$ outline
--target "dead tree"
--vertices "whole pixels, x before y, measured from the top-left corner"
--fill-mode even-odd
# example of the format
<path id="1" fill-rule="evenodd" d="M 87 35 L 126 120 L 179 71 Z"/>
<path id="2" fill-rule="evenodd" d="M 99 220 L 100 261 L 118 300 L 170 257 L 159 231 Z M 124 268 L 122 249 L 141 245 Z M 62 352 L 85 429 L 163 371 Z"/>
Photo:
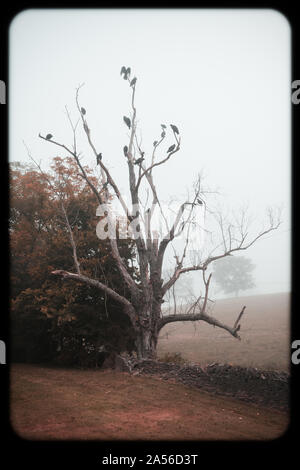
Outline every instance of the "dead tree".
<path id="1" fill-rule="evenodd" d="M 139 359 L 155 357 L 159 332 L 166 325 L 172 322 L 201 320 L 226 330 L 234 337 L 239 338 L 244 305 L 234 325 L 229 326 L 208 314 L 209 290 L 212 275 L 207 272 L 212 262 L 248 248 L 265 235 L 278 228 L 281 221 L 270 212 L 268 226 L 250 237 L 244 213 L 236 224 L 226 223 L 220 215 L 218 225 L 221 243 L 210 252 L 191 264 L 187 262 L 190 239 L 190 231 L 195 223 L 195 210 L 201 206 L 201 210 L 209 212 L 201 186 L 199 177 L 193 188 L 193 194 L 179 205 L 170 224 L 162 206 L 154 181 L 154 174 L 162 165 L 166 165 L 180 151 L 181 141 L 180 130 L 173 124 L 169 126 L 161 125 L 160 137 L 155 140 L 150 153 L 142 149 L 137 136 L 137 117 L 135 101 L 136 81 L 130 79 L 130 73 L 127 67 L 124 78 L 128 83 L 131 100 L 131 108 L 130 119 L 126 117 L 129 134 L 127 145 L 120 148 L 120 160 L 126 158 L 128 166 L 128 175 L 130 190 L 130 205 L 124 198 L 107 165 L 105 157 L 98 159 L 99 151 L 95 148 L 88 123 L 88 116 L 79 103 L 79 87 L 76 94 L 76 102 L 78 114 L 89 145 L 100 170 L 101 191 L 97 189 L 86 172 L 77 149 L 77 128 L 68 117 L 73 130 L 73 144 L 68 146 L 57 141 L 54 137 L 50 139 L 39 134 L 47 143 L 60 147 L 75 159 L 79 173 L 94 194 L 97 202 L 106 218 L 112 258 L 129 290 L 131 298 L 126 298 L 98 280 L 87 277 L 80 268 L 76 252 L 76 244 L 68 222 L 67 227 L 71 241 L 76 272 L 69 272 L 58 269 L 51 273 L 65 279 L 72 279 L 98 288 L 123 306 L 124 315 L 128 316 L 135 331 L 137 339 L 136 348 Z M 162 304 L 169 291 L 180 277 L 194 271 L 202 273 L 203 292 L 185 312 L 162 314 Z M 113 196 L 118 201 L 135 243 L 140 282 L 133 279 L 119 253 L 118 242 L 115 235 L 113 214 L 110 203 Z M 165 281 L 162 277 L 164 258 L 169 247 L 173 247 L 175 260 L 171 275 Z M 173 241 L 182 235 L 185 239 L 179 256 L 173 245 Z M 154 223 L 154 211 L 159 214 L 165 230 L 160 233 Z M 167 136 L 171 138 L 166 145 Z"/>

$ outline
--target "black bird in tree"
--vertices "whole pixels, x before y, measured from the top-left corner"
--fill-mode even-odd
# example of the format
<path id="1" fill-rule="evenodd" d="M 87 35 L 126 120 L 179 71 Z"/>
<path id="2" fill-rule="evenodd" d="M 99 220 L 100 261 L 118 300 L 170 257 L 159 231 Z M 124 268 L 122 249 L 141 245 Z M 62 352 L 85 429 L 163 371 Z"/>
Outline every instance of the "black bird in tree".
<path id="1" fill-rule="evenodd" d="M 158 142 L 156 141 L 154 141 L 153 144 L 154 148 L 156 146 Z"/>
<path id="2" fill-rule="evenodd" d="M 47 140 L 53 139 L 51 138 L 53 137 L 52 134 L 47 134 L 46 137 Z"/>
<path id="3" fill-rule="evenodd" d="M 161 127 L 164 129 L 166 129 L 166 125 L 162 124 L 161 123 Z"/>
<path id="4" fill-rule="evenodd" d="M 84 114 L 85 116 L 86 112 L 85 108 L 81 107 L 81 112 L 83 116 Z"/>
<path id="5" fill-rule="evenodd" d="M 167 151 L 167 153 L 169 153 L 173 151 L 175 149 L 176 145 L 174 143 L 172 146 L 171 145 Z"/>
<path id="6" fill-rule="evenodd" d="M 128 127 L 130 130 L 131 126 L 131 121 L 128 117 L 124 116 L 123 115 L 123 119 L 125 123 Z"/>
<path id="7" fill-rule="evenodd" d="M 179 135 L 179 131 L 177 127 L 174 125 L 170 124 L 171 129 L 172 127 L 173 132 Z"/>
<path id="8" fill-rule="evenodd" d="M 132 87 L 136 84 L 137 78 L 135 77 L 131 80 L 130 85 Z"/>
<path id="9" fill-rule="evenodd" d="M 164 130 L 161 134 L 161 137 L 164 138 L 166 134 Z"/>
<path id="10" fill-rule="evenodd" d="M 124 66 L 122 66 L 121 70 L 120 75 L 123 75 L 124 80 L 127 80 L 128 76 L 127 78 L 127 68 Z"/>
<path id="11" fill-rule="evenodd" d="M 101 160 L 102 160 L 102 153 L 99 153 L 97 156 L 97 165 L 99 165 Z"/>
<path id="12" fill-rule="evenodd" d="M 130 67 L 126 68 L 125 66 L 122 66 L 121 70 L 120 75 L 123 75 L 124 80 L 127 80 L 129 75 L 130 75 L 131 71 Z"/>
<path id="13" fill-rule="evenodd" d="M 139 165 L 141 165 L 142 161 L 143 163 L 144 157 L 140 157 L 140 158 L 136 160 L 134 164 Z"/>
<path id="14" fill-rule="evenodd" d="M 124 146 L 123 151 L 125 156 L 127 157 L 128 153 L 128 147 L 126 146 Z"/>
<path id="15" fill-rule="evenodd" d="M 197 201 L 199 205 L 203 205 L 203 201 L 198 198 L 197 197 Z"/>

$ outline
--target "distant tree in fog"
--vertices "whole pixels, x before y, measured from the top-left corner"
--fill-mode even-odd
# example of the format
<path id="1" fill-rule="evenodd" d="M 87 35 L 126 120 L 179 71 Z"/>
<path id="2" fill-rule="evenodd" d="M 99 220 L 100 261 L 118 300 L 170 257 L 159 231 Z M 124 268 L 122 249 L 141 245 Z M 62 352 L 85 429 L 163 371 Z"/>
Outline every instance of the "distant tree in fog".
<path id="1" fill-rule="evenodd" d="M 252 273 L 255 267 L 255 266 L 248 257 L 236 257 L 230 256 L 222 259 L 215 263 L 213 274 L 216 282 L 224 293 L 228 294 L 233 293 L 238 296 L 239 292 L 255 287 L 255 285 Z"/>

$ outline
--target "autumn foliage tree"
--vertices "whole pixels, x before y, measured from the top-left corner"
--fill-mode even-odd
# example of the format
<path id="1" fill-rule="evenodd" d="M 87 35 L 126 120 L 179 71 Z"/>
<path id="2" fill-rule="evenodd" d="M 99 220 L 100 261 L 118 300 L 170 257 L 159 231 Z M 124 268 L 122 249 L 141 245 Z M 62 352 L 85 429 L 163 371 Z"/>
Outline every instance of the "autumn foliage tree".
<path id="1" fill-rule="evenodd" d="M 76 163 L 70 158 L 55 157 L 50 171 L 46 173 L 35 167 L 15 164 L 11 165 L 10 178 L 10 263 L 12 332 L 13 357 L 17 360 L 40 361 L 52 360 L 71 365 L 90 362 L 96 364 L 99 351 L 120 351 L 133 349 L 134 336 L 128 320 L 123 314 L 119 304 L 95 287 L 71 282 L 66 283 L 50 274 L 57 265 L 67 270 L 74 269 L 74 261 L 70 233 L 76 241 L 77 261 L 89 276 L 104 282 L 121 295 L 128 295 L 127 288 L 122 279 L 116 266 L 111 260 L 109 244 L 105 241 L 100 243 L 95 234 L 96 223 L 94 199 L 86 183 L 78 174 Z M 132 276 L 136 276 L 134 268 L 127 263 L 133 258 L 132 244 L 126 240 L 120 240 L 120 247 L 124 262 Z"/>

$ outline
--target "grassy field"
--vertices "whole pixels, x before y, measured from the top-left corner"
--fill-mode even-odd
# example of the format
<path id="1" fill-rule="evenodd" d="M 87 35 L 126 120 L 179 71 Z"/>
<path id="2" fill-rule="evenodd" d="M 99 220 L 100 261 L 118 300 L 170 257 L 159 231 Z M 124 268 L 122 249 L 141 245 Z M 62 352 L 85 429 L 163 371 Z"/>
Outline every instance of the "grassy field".
<path id="1" fill-rule="evenodd" d="M 138 376 L 112 371 L 59 369 L 28 365 L 16 364 L 11 366 L 10 401 L 10 415 L 12 428 L 21 438 L 32 440 L 209 440 L 263 440 L 276 438 L 285 432 L 288 424 L 288 413 L 241 402 L 232 398 L 216 396 L 203 391 L 176 383 L 163 381 L 157 377 Z"/>
<path id="2" fill-rule="evenodd" d="M 179 353 L 188 361 L 198 362 L 204 365 L 213 362 L 230 363 L 235 365 L 250 366 L 266 369 L 289 371 L 290 357 L 290 313 L 289 309 L 290 295 L 286 293 L 274 294 L 218 300 L 214 305 L 211 314 L 223 322 L 233 325 L 242 307 L 246 304 L 246 308 L 241 325 L 241 341 L 237 340 L 225 331 L 202 322 L 184 322 L 167 325 L 161 332 L 158 350 L 159 356 L 163 357 L 166 353 Z"/>

